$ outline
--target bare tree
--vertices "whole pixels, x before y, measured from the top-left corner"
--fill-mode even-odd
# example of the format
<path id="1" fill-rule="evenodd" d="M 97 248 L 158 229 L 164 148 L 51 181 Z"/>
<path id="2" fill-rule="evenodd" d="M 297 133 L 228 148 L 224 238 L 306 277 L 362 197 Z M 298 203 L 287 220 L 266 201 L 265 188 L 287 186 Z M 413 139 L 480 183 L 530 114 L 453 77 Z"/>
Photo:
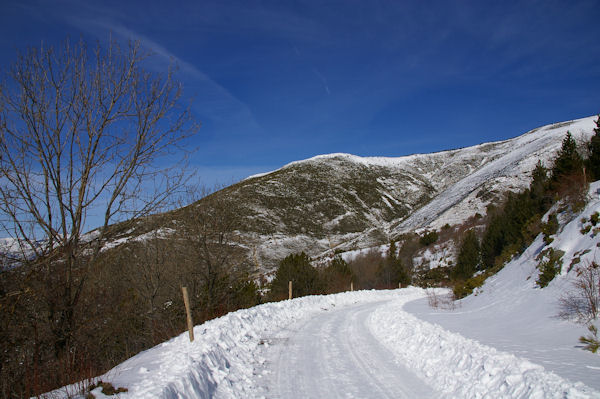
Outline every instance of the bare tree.
<path id="1" fill-rule="evenodd" d="M 119 260 L 119 266 L 122 271 L 122 277 L 144 305 L 144 309 L 139 309 L 145 320 L 145 334 L 149 335 L 155 344 L 156 330 L 156 323 L 160 318 L 160 312 L 164 307 L 169 298 L 173 298 L 173 293 L 180 293 L 178 284 L 179 278 L 176 267 L 173 263 L 174 253 L 172 246 L 155 230 L 146 241 L 131 244 L 129 250 L 119 253 L 124 258 Z M 168 337 L 160 336 L 163 340 Z"/>
<path id="2" fill-rule="evenodd" d="M 181 85 L 174 80 L 171 67 L 166 74 L 151 74 L 142 67 L 148 55 L 135 41 L 123 48 L 112 40 L 105 49 L 99 43 L 90 51 L 82 40 L 73 46 L 68 40 L 58 48 L 40 46 L 20 54 L 0 85 L 0 234 L 12 237 L 19 248 L 18 261 L 43 286 L 49 286 L 42 295 L 43 315 L 53 336 L 56 356 L 66 350 L 75 328 L 75 313 L 90 270 L 108 237 L 110 223 L 140 216 L 156 210 L 183 182 L 180 165 L 164 168 L 162 164 L 170 162 L 166 157 L 179 148 L 183 140 L 196 131 L 197 125 L 191 120 L 189 110 L 180 106 Z M 100 228 L 86 235 L 87 222 L 93 214 L 103 215 Z"/>
<path id="3" fill-rule="evenodd" d="M 181 210 L 186 215 L 179 219 L 184 221 L 178 230 L 181 238 L 180 243 L 184 246 L 182 250 L 189 273 L 193 280 L 194 293 L 201 306 L 204 318 L 211 318 L 235 306 L 229 302 L 234 299 L 236 287 L 240 287 L 249 282 L 251 267 L 246 251 L 237 244 L 241 220 L 239 207 L 235 202 L 227 198 L 227 194 L 223 191 L 217 194 L 205 195 L 206 189 L 200 195 L 202 199 Z"/>
<path id="4" fill-rule="evenodd" d="M 572 289 L 563 294 L 559 300 L 559 317 L 566 319 L 573 319 L 582 324 L 588 324 L 597 319 L 600 311 L 600 266 L 594 262 L 576 269 L 577 277 L 572 284 Z"/>

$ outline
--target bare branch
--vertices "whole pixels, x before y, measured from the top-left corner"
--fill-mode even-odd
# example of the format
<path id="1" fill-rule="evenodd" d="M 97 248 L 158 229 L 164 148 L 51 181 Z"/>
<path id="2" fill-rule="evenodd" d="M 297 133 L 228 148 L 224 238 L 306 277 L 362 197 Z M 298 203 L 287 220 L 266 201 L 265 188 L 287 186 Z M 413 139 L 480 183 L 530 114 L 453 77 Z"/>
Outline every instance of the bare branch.
<path id="1" fill-rule="evenodd" d="M 181 86 L 174 80 L 171 68 L 164 74 L 149 73 L 143 69 L 143 62 L 149 56 L 135 41 L 123 48 L 111 40 L 105 49 L 99 43 L 90 51 L 84 42 L 71 43 L 67 40 L 60 48 L 45 47 L 33 48 L 19 55 L 0 86 L 0 236 L 11 236 L 20 247 L 20 260 L 33 273 L 47 273 L 44 278 L 54 283 L 46 294 L 48 322 L 56 337 L 57 350 L 61 350 L 74 330 L 74 314 L 91 268 L 105 243 L 109 224 L 158 209 L 185 181 L 182 165 L 176 160 L 166 167 L 161 165 L 170 161 L 167 156 L 198 129 L 188 109 L 181 106 Z M 93 212 L 104 215 L 102 223 L 95 236 L 85 236 L 86 223 Z M 53 268 L 62 272 L 54 276 L 51 272 Z"/>

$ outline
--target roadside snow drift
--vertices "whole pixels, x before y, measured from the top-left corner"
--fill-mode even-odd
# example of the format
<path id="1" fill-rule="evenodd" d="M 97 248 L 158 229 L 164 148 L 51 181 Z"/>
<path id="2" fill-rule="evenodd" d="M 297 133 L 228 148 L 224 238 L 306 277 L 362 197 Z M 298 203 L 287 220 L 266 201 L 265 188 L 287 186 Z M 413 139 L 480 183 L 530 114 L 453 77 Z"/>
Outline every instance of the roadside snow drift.
<path id="1" fill-rule="evenodd" d="M 376 310 L 372 317 L 372 331 L 375 337 L 385 344 L 406 366 L 416 372 L 435 389 L 442 393 L 441 397 L 456 398 L 574 398 L 600 397 L 600 392 L 595 392 L 581 383 L 573 383 L 547 371 L 541 366 L 506 352 L 502 352 L 446 330 L 437 325 L 422 321 L 402 310 L 403 306 L 402 301 L 394 301 Z"/>
<path id="2" fill-rule="evenodd" d="M 410 315 L 402 309 L 406 302 L 425 297 L 425 290 L 411 287 L 406 289 L 387 291 L 362 291 L 323 296 L 314 296 L 261 305 L 250 309 L 238 311 L 195 327 L 196 340 L 191 344 L 186 333 L 131 358 L 99 378 L 112 382 L 115 387 L 125 387 L 129 392 L 120 394 L 120 398 L 206 398 L 213 397 L 236 398 L 261 397 L 264 393 L 264 376 L 274 372 L 265 361 L 264 352 L 270 337 L 294 333 L 288 327 L 322 312 L 379 301 L 369 321 L 374 337 L 387 346 L 399 362 L 420 375 L 442 397 L 478 398 L 483 397 L 568 397 L 573 398 L 600 397 L 599 393 L 580 383 L 573 383 L 547 371 L 543 367 L 468 339 Z M 96 398 L 104 397 L 98 388 L 92 391 Z"/>
<path id="3" fill-rule="evenodd" d="M 211 397 L 242 398 L 253 397 L 257 386 L 257 378 L 263 368 L 265 360 L 261 353 L 269 338 L 275 333 L 299 320 L 306 319 L 317 313 L 343 306 L 398 297 L 394 291 L 363 291 L 324 296 L 310 296 L 287 301 L 265 304 L 248 309 L 237 311 L 194 327 L 195 342 L 189 342 L 188 333 L 184 333 L 166 342 L 132 357 L 99 378 L 103 381 L 109 381 L 116 387 L 125 387 L 129 392 L 119 394 L 119 398 L 207 398 Z M 92 391 L 96 398 L 104 398 L 98 388 Z"/>

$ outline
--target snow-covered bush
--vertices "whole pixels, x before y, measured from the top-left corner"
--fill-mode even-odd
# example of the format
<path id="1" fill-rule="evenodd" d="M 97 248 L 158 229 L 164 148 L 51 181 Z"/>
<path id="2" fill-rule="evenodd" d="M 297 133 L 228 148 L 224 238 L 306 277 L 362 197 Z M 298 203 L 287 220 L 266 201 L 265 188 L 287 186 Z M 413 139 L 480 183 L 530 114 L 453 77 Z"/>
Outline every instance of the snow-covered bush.
<path id="1" fill-rule="evenodd" d="M 560 271 L 562 267 L 562 256 L 564 255 L 564 251 L 553 249 L 555 248 L 550 247 L 540 253 L 537 258 L 539 262 L 538 267 L 540 273 L 536 282 L 540 288 L 546 287 Z"/>

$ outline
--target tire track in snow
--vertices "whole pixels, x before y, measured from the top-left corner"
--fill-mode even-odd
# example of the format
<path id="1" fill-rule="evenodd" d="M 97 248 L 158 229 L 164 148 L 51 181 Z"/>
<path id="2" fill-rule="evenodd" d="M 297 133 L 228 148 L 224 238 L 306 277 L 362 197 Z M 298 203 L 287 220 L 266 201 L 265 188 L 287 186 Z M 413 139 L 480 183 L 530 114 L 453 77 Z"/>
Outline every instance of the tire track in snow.
<path id="1" fill-rule="evenodd" d="M 303 324 L 288 338 L 287 345 L 278 347 L 273 366 L 276 370 L 276 377 L 268 395 L 269 398 L 364 398 L 368 397 L 387 398 L 424 398 L 437 397 L 436 393 L 422 380 L 396 360 L 392 354 L 371 334 L 367 322 L 370 314 L 383 303 L 378 302 L 325 312 Z"/>

